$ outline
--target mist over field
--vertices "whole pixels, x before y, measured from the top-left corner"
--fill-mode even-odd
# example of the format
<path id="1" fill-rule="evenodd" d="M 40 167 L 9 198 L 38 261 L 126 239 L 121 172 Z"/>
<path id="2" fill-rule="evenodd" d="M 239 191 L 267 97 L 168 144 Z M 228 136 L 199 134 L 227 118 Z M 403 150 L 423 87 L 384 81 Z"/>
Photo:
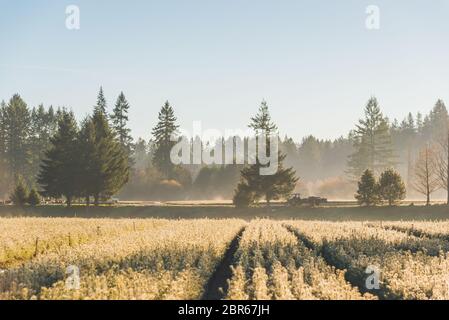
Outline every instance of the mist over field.
<path id="1" fill-rule="evenodd" d="M 396 119 L 390 121 L 380 108 L 378 114 L 386 120 L 384 133 L 377 133 L 376 139 L 388 139 L 374 143 L 381 148 L 388 148 L 389 155 L 374 152 L 378 158 L 374 164 L 365 163 L 360 159 L 358 164 L 350 163 L 353 157 L 366 151 L 359 144 L 361 135 L 357 132 L 359 124 L 342 137 L 335 140 L 317 138 L 310 135 L 298 142 L 287 136 L 280 138 L 279 150 L 285 155 L 284 165 L 294 169 L 299 180 L 294 190 L 306 196 L 316 195 L 333 200 L 353 200 L 357 189 L 357 178 L 353 171 L 356 165 L 376 168 L 393 166 L 403 178 L 407 193 L 407 200 L 423 200 L 426 196 L 417 191 L 416 163 L 422 150 L 430 144 L 440 158 L 444 148 L 448 114 L 443 101 L 439 100 L 427 114 L 407 115 L 400 121 Z M 115 127 L 117 131 L 125 132 L 126 147 L 129 151 L 130 167 L 129 178 L 115 196 L 123 200 L 155 201 L 184 200 L 231 200 L 240 178 L 241 165 L 205 164 L 187 164 L 176 167 L 172 177 L 168 177 L 158 163 L 155 153 L 158 147 L 154 137 L 133 140 L 126 127 Z M 22 177 L 29 186 L 36 185 L 41 163 L 45 156 L 45 152 L 51 145 L 51 137 L 57 132 L 58 122 L 65 109 L 47 108 L 43 106 L 29 107 L 17 94 L 8 103 L 3 102 L 0 117 L 2 125 L 1 164 L 3 178 L 0 183 L 1 192 L 5 201 L 12 190 L 14 177 Z M 445 200 L 444 188 L 440 186 L 431 192 L 433 200 Z M 113 117 L 117 109 L 109 110 L 105 104 L 105 109 Z M 133 107 L 124 100 L 131 114 Z"/>

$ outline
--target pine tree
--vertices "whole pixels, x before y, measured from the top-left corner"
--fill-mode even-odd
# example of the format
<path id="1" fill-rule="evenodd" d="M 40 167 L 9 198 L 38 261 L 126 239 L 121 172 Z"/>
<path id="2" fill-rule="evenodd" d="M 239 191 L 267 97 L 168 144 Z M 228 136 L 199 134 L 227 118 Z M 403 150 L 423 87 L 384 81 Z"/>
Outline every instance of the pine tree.
<path id="1" fill-rule="evenodd" d="M 418 133 L 422 134 L 423 128 L 423 118 L 421 113 L 419 111 L 416 116 L 416 126 Z"/>
<path id="2" fill-rule="evenodd" d="M 84 138 L 80 142 L 80 146 L 85 149 L 81 152 L 83 163 L 81 167 L 86 170 L 82 176 L 86 178 L 89 183 L 88 189 L 90 194 L 94 197 L 95 205 L 99 205 L 100 198 L 108 198 L 118 192 L 129 179 L 129 171 L 128 158 L 126 154 L 109 125 L 105 115 L 101 110 L 95 110 L 90 123 L 85 124 L 85 131 L 82 129 Z M 87 184 L 81 183 L 85 186 Z"/>
<path id="3" fill-rule="evenodd" d="M 3 100 L 0 104 L 0 196 L 3 197 L 6 195 L 10 188 L 11 180 L 9 168 L 6 155 L 7 154 L 6 143 L 7 132 L 6 121 L 6 108 L 7 108 L 6 104 Z"/>
<path id="4" fill-rule="evenodd" d="M 263 166 L 257 160 L 256 164 L 245 167 L 241 172 L 241 181 L 238 189 L 242 190 L 249 194 L 250 191 L 254 200 L 264 199 L 269 205 L 272 200 L 287 199 L 295 188 L 298 180 L 295 176 L 295 171 L 291 168 L 284 168 L 282 163 L 285 159 L 285 155 L 279 153 L 278 168 L 277 172 L 272 175 L 261 175 L 260 171 Z M 236 197 L 242 196 L 237 192 Z"/>
<path id="5" fill-rule="evenodd" d="M 85 198 L 87 207 L 90 205 L 90 197 L 94 195 L 96 191 L 96 179 L 98 179 L 97 173 L 98 169 L 96 168 L 101 168 L 101 164 L 98 162 L 98 158 L 96 156 L 96 145 L 95 128 L 91 117 L 87 117 L 82 121 L 80 130 L 77 139 L 77 148 L 80 165 L 80 173 L 79 186 L 80 196 Z"/>
<path id="6" fill-rule="evenodd" d="M 154 140 L 154 148 L 153 163 L 167 179 L 174 179 L 174 165 L 171 160 L 170 153 L 176 142 L 175 138 L 177 134 L 178 125 L 176 125 L 176 118 L 174 115 L 174 110 L 167 101 L 159 112 L 157 125 L 153 128 L 152 133 Z"/>
<path id="7" fill-rule="evenodd" d="M 134 168 L 138 170 L 142 170 L 147 168 L 151 161 L 152 160 L 149 155 L 147 142 L 143 139 L 142 138 L 138 138 L 134 148 L 134 159 L 133 157 Z"/>
<path id="8" fill-rule="evenodd" d="M 56 120 L 51 112 L 53 112 L 52 108 L 47 112 L 42 104 L 37 107 L 39 108 L 33 108 L 31 112 L 31 125 L 29 143 L 30 154 L 31 164 L 31 171 L 30 173 L 34 180 L 38 173 L 40 164 L 44 157 L 44 153 L 50 146 L 50 139 L 54 134 L 54 127 L 57 126 Z"/>
<path id="9" fill-rule="evenodd" d="M 389 207 L 401 200 L 405 199 L 406 193 L 405 185 L 400 175 L 391 168 L 384 171 L 381 175 L 379 181 L 379 193 L 382 199 L 388 201 Z"/>
<path id="10" fill-rule="evenodd" d="M 66 199 L 67 206 L 71 206 L 73 198 L 79 194 L 79 187 L 80 169 L 79 156 L 77 148 L 77 140 L 78 130 L 76 121 L 72 112 L 62 111 L 62 118 L 58 124 L 58 130 L 55 136 L 50 139 L 51 145 L 49 149 L 45 152 L 45 159 L 42 161 L 40 171 L 37 180 L 42 189 L 43 196 L 59 198 L 63 195 Z"/>
<path id="11" fill-rule="evenodd" d="M 6 117 L 6 108 L 7 108 L 6 104 L 3 100 L 0 104 L 0 161 L 1 161 L 5 159 L 6 149 Z"/>
<path id="12" fill-rule="evenodd" d="M 17 177 L 16 185 L 11 195 L 10 199 L 14 205 L 19 206 L 23 206 L 26 204 L 28 197 L 28 192 L 25 184 L 22 178 L 21 176 Z"/>
<path id="13" fill-rule="evenodd" d="M 29 194 L 27 198 L 27 203 L 33 207 L 34 207 L 40 204 L 41 203 L 41 199 L 39 194 L 36 190 L 35 188 L 32 188 L 29 193 Z"/>
<path id="14" fill-rule="evenodd" d="M 291 193 L 294 189 L 298 180 L 295 176 L 295 171 L 291 168 L 284 169 L 283 164 L 285 156 L 278 150 L 278 167 L 275 173 L 271 175 L 261 175 L 260 172 L 263 167 L 257 157 L 255 164 L 245 167 L 241 172 L 241 181 L 238 186 L 234 196 L 235 205 L 242 205 L 238 202 L 252 201 L 264 198 L 269 205 L 272 200 L 277 200 L 281 198 L 288 198 Z M 255 131 L 257 139 L 266 139 L 266 151 L 268 155 L 270 151 L 269 137 L 277 134 L 277 126 L 271 120 L 267 103 L 263 101 L 257 115 L 251 119 L 250 127 Z"/>
<path id="15" fill-rule="evenodd" d="M 255 198 L 254 193 L 251 188 L 248 184 L 244 182 L 240 182 L 237 187 L 234 194 L 233 201 L 234 205 L 238 208 L 244 208 L 248 207 L 254 202 Z"/>
<path id="16" fill-rule="evenodd" d="M 18 94 L 15 94 L 10 100 L 4 111 L 5 138 L 6 146 L 6 161 L 10 172 L 13 178 L 16 183 L 19 176 L 29 177 L 31 160 L 29 146 L 29 142 L 31 123 L 31 118 L 29 110 L 26 104 Z"/>
<path id="17" fill-rule="evenodd" d="M 356 199 L 360 205 L 372 206 L 378 204 L 380 199 L 378 192 L 378 185 L 375 178 L 373 172 L 367 168 L 363 174 L 360 179 L 358 183 L 358 188 L 357 192 L 355 196 Z"/>
<path id="18" fill-rule="evenodd" d="M 303 178 L 306 179 L 314 179 L 319 173 L 322 169 L 323 164 L 322 143 L 320 140 L 311 135 L 304 138 L 303 139 L 298 151 L 299 153 L 299 166 L 303 169 L 304 173 Z"/>
<path id="19" fill-rule="evenodd" d="M 395 165 L 388 119 L 384 117 L 378 105 L 377 99 L 373 97 L 368 102 L 365 111 L 365 118 L 360 120 L 353 133 L 353 144 L 355 151 L 349 158 L 348 164 L 349 168 L 348 173 L 354 177 L 358 177 L 367 169 L 372 170 L 375 174 L 380 172 L 386 168 Z"/>
<path id="20" fill-rule="evenodd" d="M 267 102 L 263 100 L 259 108 L 258 114 L 254 117 L 251 118 L 251 122 L 249 126 L 251 128 L 255 131 L 256 135 L 265 134 L 263 135 L 269 136 L 273 133 L 277 133 L 277 127 L 271 119 L 271 115 L 270 115 Z"/>
<path id="21" fill-rule="evenodd" d="M 133 139 L 130 135 L 131 130 L 127 126 L 129 105 L 122 91 L 117 100 L 115 107 L 111 116 L 112 124 L 118 136 L 118 138 L 122 146 L 128 155 L 131 160 L 132 147 L 132 143 Z"/>
<path id="22" fill-rule="evenodd" d="M 97 103 L 93 110 L 96 112 L 102 112 L 106 117 L 107 115 L 107 104 L 102 87 L 100 87 L 100 88 L 97 99 Z"/>
<path id="23" fill-rule="evenodd" d="M 47 131 L 49 137 L 51 137 L 56 133 L 58 126 L 58 121 L 57 116 L 54 110 L 53 106 L 50 105 L 47 112 L 45 122 L 46 131 Z"/>
<path id="24" fill-rule="evenodd" d="M 435 104 L 434 108 L 432 110 L 429 115 L 429 120 L 431 127 L 430 131 L 431 133 L 431 137 L 429 137 L 435 141 L 445 140 L 447 135 L 448 129 L 448 124 L 449 118 L 448 111 L 444 103 L 440 98 Z"/>

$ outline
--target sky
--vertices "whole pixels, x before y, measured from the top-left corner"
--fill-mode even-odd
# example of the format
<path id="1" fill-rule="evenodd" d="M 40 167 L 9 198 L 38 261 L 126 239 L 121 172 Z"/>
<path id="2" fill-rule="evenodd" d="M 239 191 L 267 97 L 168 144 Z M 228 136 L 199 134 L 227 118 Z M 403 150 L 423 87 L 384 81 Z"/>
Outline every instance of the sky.
<path id="1" fill-rule="evenodd" d="M 203 129 L 245 129 L 251 116 L 255 114 L 262 100 L 266 100 L 282 135 L 287 134 L 298 141 L 310 133 L 320 138 L 336 138 L 347 133 L 363 114 L 363 109 L 370 96 L 377 96 L 385 116 L 402 119 L 409 112 L 428 112 L 439 97 L 449 103 L 449 0 L 369 0 L 309 0 L 256 0 L 84 0 L 80 1 L 50 0 L 0 0 L 0 98 L 6 101 L 15 93 L 19 93 L 31 107 L 39 104 L 70 107 L 80 120 L 92 110 L 99 88 L 103 86 L 110 111 L 121 90 L 130 102 L 130 125 L 133 136 L 148 139 L 157 120 L 157 113 L 167 99 L 172 105 L 183 130 L 192 130 L 193 121 L 201 121 Z M 70 30 L 66 28 L 67 5 L 77 5 L 80 11 L 80 30 Z M 366 27 L 368 5 L 379 7 L 379 29 L 371 30 Z"/>

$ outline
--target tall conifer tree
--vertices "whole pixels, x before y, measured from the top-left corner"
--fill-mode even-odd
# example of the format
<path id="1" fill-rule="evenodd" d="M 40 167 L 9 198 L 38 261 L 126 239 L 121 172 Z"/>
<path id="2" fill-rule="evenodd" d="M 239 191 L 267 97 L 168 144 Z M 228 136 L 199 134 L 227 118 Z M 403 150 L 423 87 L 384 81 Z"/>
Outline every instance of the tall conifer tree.
<path id="1" fill-rule="evenodd" d="M 130 134 L 131 130 L 127 127 L 128 119 L 129 104 L 125 97 L 124 93 L 122 91 L 117 99 L 113 112 L 111 116 L 112 124 L 117 134 L 120 143 L 131 159 L 132 148 L 132 144 L 133 140 Z"/>
<path id="2" fill-rule="evenodd" d="M 86 159 L 89 163 L 90 170 L 87 172 L 92 176 L 89 178 L 92 182 L 90 189 L 92 190 L 95 203 L 97 206 L 101 198 L 107 198 L 115 194 L 129 180 L 129 171 L 128 158 L 126 154 L 109 125 L 105 115 L 101 110 L 95 110 L 91 120 L 93 127 L 88 130 L 94 130 L 93 145 L 89 144 L 87 146 L 92 148 L 88 154 L 90 156 Z"/>
<path id="3" fill-rule="evenodd" d="M 29 143 L 31 123 L 31 118 L 29 110 L 26 104 L 18 94 L 15 94 L 10 100 L 4 111 L 5 132 L 6 154 L 6 160 L 11 174 L 15 181 L 21 176 L 29 177 L 31 160 L 30 154 Z"/>
<path id="4" fill-rule="evenodd" d="M 179 127 L 176 123 L 176 119 L 173 108 L 170 105 L 168 101 L 166 102 L 159 112 L 157 125 L 153 128 L 152 132 L 154 139 L 154 148 L 153 163 L 167 179 L 174 179 L 174 167 L 175 167 L 170 158 L 170 153 L 173 147 L 176 143 L 173 138 L 177 134 L 177 130 Z"/>
<path id="5" fill-rule="evenodd" d="M 372 97 L 368 102 L 365 108 L 365 119 L 360 119 L 353 133 L 353 143 L 355 151 L 349 158 L 348 164 L 349 168 L 348 172 L 354 178 L 358 179 L 366 169 L 370 169 L 374 174 L 378 174 L 383 170 L 395 164 L 390 132 L 388 121 L 381 112 L 376 98 Z"/>
<path id="6" fill-rule="evenodd" d="M 235 192 L 234 202 L 237 206 L 240 205 L 239 201 L 242 201 L 245 205 L 259 199 L 265 199 L 268 205 L 273 200 L 284 198 L 288 198 L 291 193 L 294 189 L 298 180 L 295 171 L 291 168 L 284 168 L 283 163 L 285 155 L 278 151 L 278 167 L 276 172 L 271 175 L 261 175 L 260 171 L 263 167 L 257 158 L 255 164 L 247 166 L 241 171 L 241 180 Z M 277 137 L 277 126 L 272 122 L 267 103 L 263 101 L 256 116 L 252 118 L 249 127 L 255 131 L 257 139 L 267 139 L 266 144 L 266 151 L 268 155 L 270 148 L 269 143 L 269 138 L 273 136 Z"/>
<path id="7" fill-rule="evenodd" d="M 45 153 L 45 158 L 42 162 L 37 180 L 43 190 L 42 193 L 45 196 L 57 198 L 63 196 L 66 198 L 67 206 L 71 206 L 73 198 L 79 194 L 79 187 L 80 169 L 79 156 L 77 148 L 77 140 L 78 130 L 75 118 L 72 112 L 63 111 L 62 118 L 59 122 L 58 126 L 58 130 L 55 136 L 50 139 L 51 146 Z"/>
<path id="8" fill-rule="evenodd" d="M 107 104 L 105 96 L 104 97 L 103 87 L 100 87 L 100 89 L 97 98 L 97 103 L 94 108 L 95 112 L 101 111 L 106 117 L 107 115 Z"/>

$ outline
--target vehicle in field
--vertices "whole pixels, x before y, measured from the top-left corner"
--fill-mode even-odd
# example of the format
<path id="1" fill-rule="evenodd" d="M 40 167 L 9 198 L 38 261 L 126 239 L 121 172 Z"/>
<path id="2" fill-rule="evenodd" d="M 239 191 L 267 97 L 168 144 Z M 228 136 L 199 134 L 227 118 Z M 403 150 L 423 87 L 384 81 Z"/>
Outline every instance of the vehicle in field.
<path id="1" fill-rule="evenodd" d="M 306 198 L 301 198 L 301 194 L 297 193 L 291 196 L 287 203 L 288 206 L 293 207 L 302 206 L 300 205 L 318 206 L 322 204 L 327 203 L 328 199 L 324 198 L 313 196 Z"/>
<path id="2" fill-rule="evenodd" d="M 118 204 L 120 200 L 119 199 L 119 198 L 112 197 L 108 199 L 103 203 L 108 204 Z"/>

